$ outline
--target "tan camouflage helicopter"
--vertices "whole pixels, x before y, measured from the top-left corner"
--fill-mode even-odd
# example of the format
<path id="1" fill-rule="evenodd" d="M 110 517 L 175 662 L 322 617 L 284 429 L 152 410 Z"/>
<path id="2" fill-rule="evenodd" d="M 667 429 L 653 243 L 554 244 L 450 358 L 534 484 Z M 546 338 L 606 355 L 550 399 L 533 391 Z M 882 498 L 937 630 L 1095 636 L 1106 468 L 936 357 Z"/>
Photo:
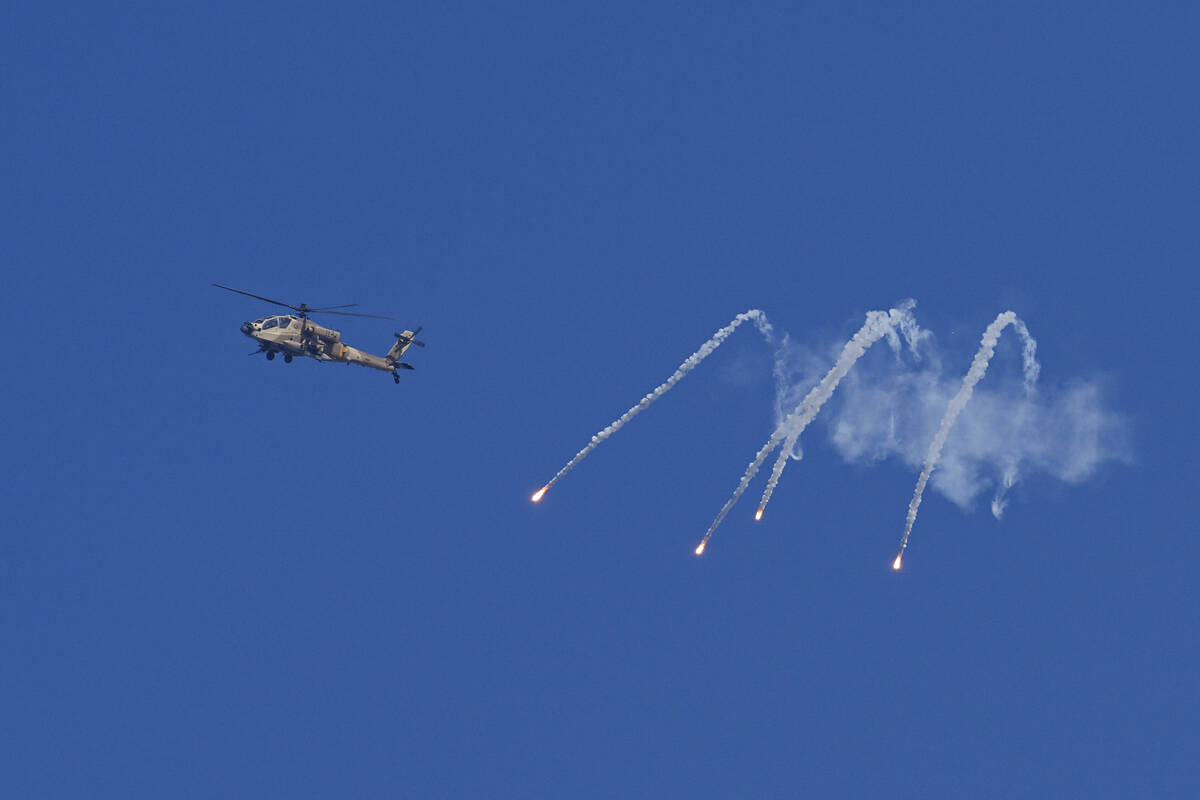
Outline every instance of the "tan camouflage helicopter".
<path id="1" fill-rule="evenodd" d="M 214 286 L 294 310 L 296 314 L 266 317 L 242 323 L 241 328 L 242 333 L 257 341 L 260 348 L 249 355 L 265 352 L 268 360 L 274 359 L 276 353 L 282 353 L 285 362 L 290 363 L 294 356 L 306 356 L 318 361 L 356 364 L 392 373 L 395 383 L 399 383 L 399 369 L 413 370 L 414 366 L 399 360 L 413 344 L 425 348 L 424 343 L 414 338 L 423 328 L 394 334 L 397 340 L 386 355 L 381 357 L 357 349 L 341 342 L 339 331 L 324 327 L 311 321 L 308 315 L 316 313 L 383 319 L 392 318 L 373 315 L 341 311 L 357 304 L 318 308 L 313 308 L 303 304 L 295 306 L 213 282 Z"/>

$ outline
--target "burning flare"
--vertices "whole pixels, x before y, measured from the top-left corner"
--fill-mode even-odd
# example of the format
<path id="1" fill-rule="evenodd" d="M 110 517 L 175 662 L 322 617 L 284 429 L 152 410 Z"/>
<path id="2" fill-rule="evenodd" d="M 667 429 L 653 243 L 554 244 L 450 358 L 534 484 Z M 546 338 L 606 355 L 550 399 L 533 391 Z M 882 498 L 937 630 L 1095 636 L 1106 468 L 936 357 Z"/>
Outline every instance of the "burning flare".
<path id="1" fill-rule="evenodd" d="M 706 546 L 706 542 L 702 542 L 695 548 L 694 552 L 697 557 L 703 555 Z"/>
<path id="2" fill-rule="evenodd" d="M 756 521 L 761 521 L 764 511 L 761 507 L 756 511 L 755 518 Z"/>
<path id="3" fill-rule="evenodd" d="M 545 486 L 533 494 L 531 498 L 532 502 L 536 503 L 540 502 L 545 494 L 549 487 Z"/>
<path id="4" fill-rule="evenodd" d="M 892 564 L 893 571 L 899 571 L 902 566 L 902 552 L 897 555 Z"/>

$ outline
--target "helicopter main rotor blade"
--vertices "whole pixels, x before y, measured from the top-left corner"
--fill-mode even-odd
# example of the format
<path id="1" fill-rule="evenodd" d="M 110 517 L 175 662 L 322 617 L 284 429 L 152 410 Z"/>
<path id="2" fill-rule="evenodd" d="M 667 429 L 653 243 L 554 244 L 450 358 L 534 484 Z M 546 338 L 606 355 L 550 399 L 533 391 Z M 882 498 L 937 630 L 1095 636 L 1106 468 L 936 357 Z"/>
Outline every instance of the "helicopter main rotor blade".
<path id="1" fill-rule="evenodd" d="M 290 304 L 264 297 L 220 284 L 212 283 L 213 286 L 248 296 L 270 303 L 289 308 L 294 310 L 304 312 L 301 308 Z"/>
<path id="2" fill-rule="evenodd" d="M 359 313 L 335 311 L 318 309 L 305 309 L 311 313 L 319 313 L 343 316 L 359 317 L 388 320 L 393 320 L 394 318 L 383 316 Z"/>
<path id="3" fill-rule="evenodd" d="M 220 284 L 212 283 L 213 286 L 294 310 L 299 313 L 302 318 L 311 313 L 322 313 L 346 316 L 352 316 L 388 320 L 393 320 L 390 317 L 334 310 L 346 308 L 357 307 L 357 303 L 317 308 L 312 308 L 303 303 L 298 306 L 286 303 Z"/>

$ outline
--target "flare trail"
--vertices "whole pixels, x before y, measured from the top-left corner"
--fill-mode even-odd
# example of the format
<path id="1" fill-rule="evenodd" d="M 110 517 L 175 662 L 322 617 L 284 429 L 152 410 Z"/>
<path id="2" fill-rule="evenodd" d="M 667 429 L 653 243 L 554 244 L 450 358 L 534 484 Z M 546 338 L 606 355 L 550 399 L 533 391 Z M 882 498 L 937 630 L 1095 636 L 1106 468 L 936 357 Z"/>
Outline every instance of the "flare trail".
<path id="1" fill-rule="evenodd" d="M 931 442 L 907 512 L 906 522 L 899 551 L 893 566 L 898 570 L 913 527 L 926 485 L 942 451 L 949 433 L 957 418 L 969 401 L 976 385 L 984 377 L 1002 331 L 1009 325 L 1013 325 L 1024 340 L 1024 370 L 1026 391 L 1031 393 L 1040 369 L 1034 357 L 1036 345 L 1024 325 L 1011 310 L 1000 314 L 986 329 L 981 339 L 981 344 L 959 390 L 949 403 L 936 434 Z"/>
<path id="2" fill-rule="evenodd" d="M 635 416 L 668 391 L 723 343 L 744 322 L 752 320 L 769 342 L 773 342 L 773 330 L 764 313 L 758 309 L 752 309 L 738 315 L 727 325 L 719 330 L 693 354 L 686 359 L 666 381 L 647 394 L 636 404 L 615 421 L 594 435 L 589 443 L 582 449 L 541 489 L 532 496 L 533 503 L 540 501 L 546 492 L 604 441 L 618 431 Z"/>
<path id="3" fill-rule="evenodd" d="M 772 472 L 759 504 L 756 519 L 760 519 L 777 486 L 783 471 L 801 435 L 836 389 L 839 382 L 846 375 L 857 360 L 876 342 L 884 336 L 895 337 L 895 328 L 900 328 L 912 346 L 921 334 L 911 311 L 911 302 L 885 312 L 870 312 L 864 326 L 846 346 L 840 359 L 820 383 L 806 396 L 783 424 L 786 429 L 786 439 L 773 466 Z M 893 345 L 898 349 L 899 345 L 897 340 Z"/>

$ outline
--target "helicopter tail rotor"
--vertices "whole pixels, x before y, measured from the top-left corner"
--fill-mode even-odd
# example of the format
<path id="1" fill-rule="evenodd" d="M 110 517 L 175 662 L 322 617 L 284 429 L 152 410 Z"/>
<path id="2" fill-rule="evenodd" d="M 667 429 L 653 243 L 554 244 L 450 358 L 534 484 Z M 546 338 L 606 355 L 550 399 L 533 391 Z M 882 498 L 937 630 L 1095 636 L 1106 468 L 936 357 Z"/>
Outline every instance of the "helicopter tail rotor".
<path id="1" fill-rule="evenodd" d="M 393 370 L 400 368 L 405 369 L 414 369 L 411 365 L 400 361 L 410 346 L 415 344 L 421 347 L 425 347 L 424 343 L 414 338 L 423 328 L 419 325 L 415 331 L 406 331 L 394 334 L 396 341 L 385 357 L 386 361 L 393 366 Z"/>
<path id="2" fill-rule="evenodd" d="M 423 326 L 418 326 L 415 331 L 406 331 L 403 333 L 395 333 L 394 335 L 401 345 L 414 344 L 423 348 L 427 346 L 423 341 L 416 340 L 415 337 L 423 330 Z"/>

